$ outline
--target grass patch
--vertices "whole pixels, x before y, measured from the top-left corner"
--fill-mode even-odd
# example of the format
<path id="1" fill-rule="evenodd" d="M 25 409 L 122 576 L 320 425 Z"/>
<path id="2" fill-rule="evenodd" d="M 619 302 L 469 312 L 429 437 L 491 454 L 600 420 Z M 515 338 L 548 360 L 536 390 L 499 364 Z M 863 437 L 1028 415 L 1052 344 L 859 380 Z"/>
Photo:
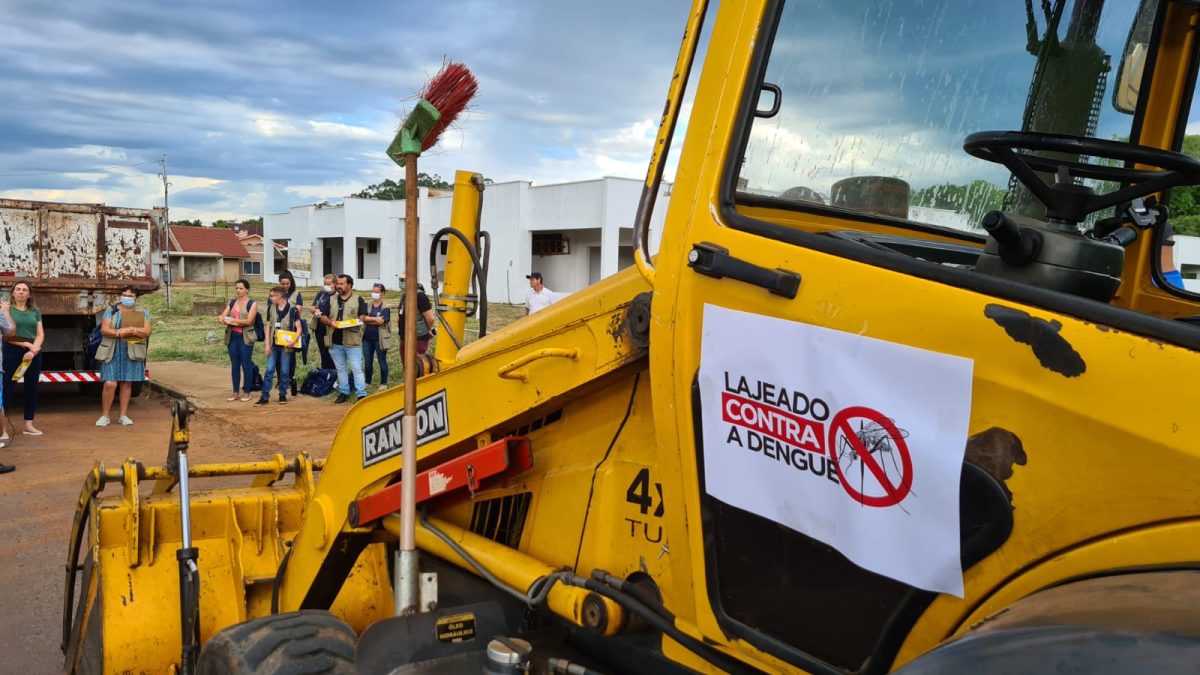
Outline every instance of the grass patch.
<path id="1" fill-rule="evenodd" d="M 229 359 L 224 339 L 224 327 L 214 319 L 221 309 L 212 309 L 201 315 L 193 315 L 193 308 L 203 309 L 205 303 L 227 303 L 234 295 L 233 283 L 174 284 L 171 289 L 171 305 L 168 309 L 165 288 L 142 297 L 138 300 L 151 314 L 154 331 L 149 347 L 149 361 L 182 361 L 229 366 Z M 524 307 L 504 304 L 488 304 L 489 331 L 496 331 L 524 316 Z M 310 341 L 307 364 L 298 355 L 297 378 L 301 383 L 308 372 L 319 365 L 320 357 L 314 341 Z M 388 352 L 389 384 L 393 386 L 402 382 L 401 354 L 394 345 Z M 395 311 L 402 293 L 390 290 L 385 295 L 385 301 L 393 310 L 393 322 L 399 318 Z M 252 288 L 251 297 L 258 303 L 266 303 L 266 284 L 259 284 Z M 265 361 L 262 345 L 255 344 L 254 359 L 263 370 Z M 478 330 L 478 320 L 473 318 L 467 321 L 468 340 L 473 339 Z M 305 288 L 300 291 L 306 303 L 316 294 L 316 289 Z M 435 352 L 437 340 L 436 336 L 430 346 L 430 353 Z M 373 382 L 378 383 L 380 375 L 376 371 Z M 397 326 L 393 324 L 393 337 L 398 334 Z"/>

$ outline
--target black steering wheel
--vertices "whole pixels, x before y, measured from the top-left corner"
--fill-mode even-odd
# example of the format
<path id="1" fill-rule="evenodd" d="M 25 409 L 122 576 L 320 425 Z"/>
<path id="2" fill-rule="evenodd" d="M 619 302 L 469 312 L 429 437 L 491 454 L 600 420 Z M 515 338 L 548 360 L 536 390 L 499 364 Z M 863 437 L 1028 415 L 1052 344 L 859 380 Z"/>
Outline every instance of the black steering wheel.
<path id="1" fill-rule="evenodd" d="M 975 157 L 1003 165 L 1046 206 L 1048 217 L 1074 223 L 1080 222 L 1090 213 L 1177 186 L 1200 184 L 1200 161 L 1184 154 L 1128 143 L 1084 137 L 1034 132 L 1002 131 L 984 131 L 969 135 L 962 144 L 965 151 Z M 1089 189 L 1069 183 L 1046 184 L 1038 171 L 1057 175 L 1064 171 L 1073 178 L 1086 178 L 1120 183 L 1124 186 L 1110 194 L 1096 195 Z M 1070 159 L 1022 154 L 1017 150 L 1052 152 L 1119 162 L 1120 166 L 1088 163 Z M 1153 168 L 1145 169 L 1127 168 L 1124 164 L 1138 164 Z"/>

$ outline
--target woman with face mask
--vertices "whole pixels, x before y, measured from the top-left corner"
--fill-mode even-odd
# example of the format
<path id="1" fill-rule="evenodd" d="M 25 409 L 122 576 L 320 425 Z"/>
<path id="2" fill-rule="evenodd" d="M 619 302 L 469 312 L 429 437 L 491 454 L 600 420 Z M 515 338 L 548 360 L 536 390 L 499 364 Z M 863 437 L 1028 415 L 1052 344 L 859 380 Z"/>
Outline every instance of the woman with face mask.
<path id="1" fill-rule="evenodd" d="M 384 306 L 383 295 L 385 291 L 383 284 L 377 283 L 372 286 L 371 299 L 368 309 L 368 315 L 361 317 L 365 325 L 362 344 L 365 382 L 370 385 L 373 377 L 373 362 L 378 355 L 381 380 L 378 390 L 387 390 L 389 373 L 387 355 L 391 340 L 391 316 L 390 309 Z"/>
<path id="2" fill-rule="evenodd" d="M 102 315 L 101 324 L 102 341 L 95 358 L 101 363 L 101 377 L 104 383 L 102 394 L 102 413 L 95 426 L 105 427 L 110 424 L 109 415 L 114 398 L 119 390 L 119 424 L 126 426 L 134 424 L 127 414 L 134 382 L 142 382 L 145 378 L 148 342 L 152 329 L 149 311 L 136 305 L 137 291 L 129 284 L 121 289 L 118 304 L 107 308 Z"/>
<path id="3" fill-rule="evenodd" d="M 12 402 L 16 383 L 11 379 L 20 368 L 24 367 L 23 383 L 24 435 L 39 436 L 43 433 L 34 426 L 39 381 L 42 364 L 41 348 L 45 337 L 41 314 L 32 295 L 31 285 L 25 281 L 18 281 L 12 286 L 10 312 L 14 327 L 13 333 L 5 339 L 3 347 L 3 359 L 6 374 L 3 380 L 3 400 Z"/>
<path id="4" fill-rule="evenodd" d="M 335 369 L 335 365 L 329 349 L 325 344 L 326 327 L 318 318 L 323 314 L 329 314 L 331 301 L 335 294 L 335 274 L 325 274 L 323 281 L 323 289 L 317 294 L 311 307 L 313 317 L 314 333 L 315 340 L 320 354 L 320 369 Z"/>

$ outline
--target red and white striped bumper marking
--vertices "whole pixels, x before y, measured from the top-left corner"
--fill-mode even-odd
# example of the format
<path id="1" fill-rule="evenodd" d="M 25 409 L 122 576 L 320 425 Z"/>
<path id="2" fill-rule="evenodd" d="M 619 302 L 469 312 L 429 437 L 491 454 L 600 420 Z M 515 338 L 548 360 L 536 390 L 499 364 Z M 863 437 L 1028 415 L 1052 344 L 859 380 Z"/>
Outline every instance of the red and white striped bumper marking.
<path id="1" fill-rule="evenodd" d="M 44 383 L 62 383 L 85 382 L 101 382 L 100 372 L 82 371 L 64 371 L 62 372 L 41 372 L 39 378 L 39 382 Z"/>
<path id="2" fill-rule="evenodd" d="M 68 383 L 91 382 L 101 382 L 102 380 L 100 372 L 90 371 L 63 371 L 59 372 L 41 372 L 39 378 L 39 383 Z M 147 369 L 145 377 L 149 378 L 149 372 Z"/>

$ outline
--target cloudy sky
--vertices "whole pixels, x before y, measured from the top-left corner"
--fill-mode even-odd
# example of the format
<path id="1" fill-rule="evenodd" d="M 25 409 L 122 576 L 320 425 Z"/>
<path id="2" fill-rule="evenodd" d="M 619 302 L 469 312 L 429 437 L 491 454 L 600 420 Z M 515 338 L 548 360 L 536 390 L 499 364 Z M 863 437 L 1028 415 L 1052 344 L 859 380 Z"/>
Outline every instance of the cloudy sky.
<path id="1" fill-rule="evenodd" d="M 448 178 L 459 168 L 475 170 L 497 181 L 524 179 L 545 183 L 614 175 L 642 178 L 688 10 L 688 0 L 610 0 L 603 2 L 448 0 L 439 3 L 263 2 L 120 0 L 61 6 L 39 0 L 0 0 L 0 89 L 6 95 L 0 113 L 0 196 L 143 207 L 162 204 L 158 159 L 167 154 L 173 219 L 253 217 L 324 199 L 331 201 L 402 172 L 383 155 L 403 111 L 447 57 L 465 62 L 479 76 L 480 92 L 468 113 L 420 163 L 421 170 Z"/>

